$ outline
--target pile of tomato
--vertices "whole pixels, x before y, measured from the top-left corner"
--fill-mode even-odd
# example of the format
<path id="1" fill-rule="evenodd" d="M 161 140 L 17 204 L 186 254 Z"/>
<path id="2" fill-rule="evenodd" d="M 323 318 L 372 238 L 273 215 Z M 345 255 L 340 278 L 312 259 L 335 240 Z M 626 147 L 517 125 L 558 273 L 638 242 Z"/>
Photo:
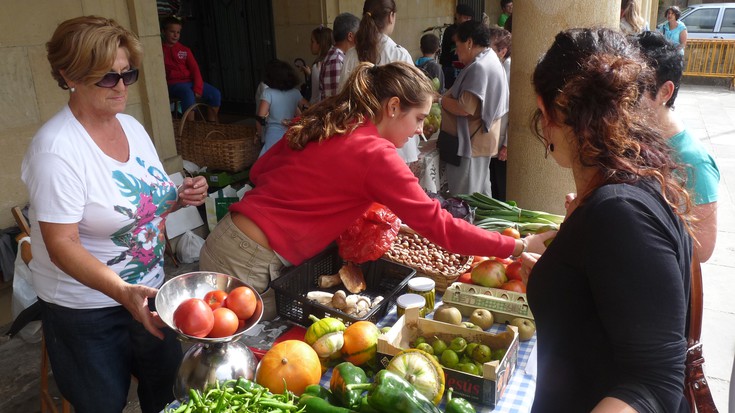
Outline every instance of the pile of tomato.
<path id="1" fill-rule="evenodd" d="M 203 298 L 190 298 L 183 301 L 175 310 L 173 319 L 176 326 L 182 333 L 195 337 L 221 338 L 231 336 L 253 316 L 257 306 L 257 298 L 252 289 L 246 286 L 242 286 L 234 289 L 228 293 L 221 290 L 214 290 L 207 293 Z"/>
<path id="2" fill-rule="evenodd" d="M 483 261 L 491 260 L 500 263 L 505 269 L 505 275 L 507 279 L 502 285 L 498 286 L 498 288 L 521 293 L 526 293 L 526 286 L 522 279 L 521 270 L 522 265 L 520 261 L 515 260 L 508 258 L 474 256 L 470 272 L 465 273 L 460 276 L 457 281 L 469 284 L 475 284 L 472 280 L 472 275 L 471 270 Z"/>

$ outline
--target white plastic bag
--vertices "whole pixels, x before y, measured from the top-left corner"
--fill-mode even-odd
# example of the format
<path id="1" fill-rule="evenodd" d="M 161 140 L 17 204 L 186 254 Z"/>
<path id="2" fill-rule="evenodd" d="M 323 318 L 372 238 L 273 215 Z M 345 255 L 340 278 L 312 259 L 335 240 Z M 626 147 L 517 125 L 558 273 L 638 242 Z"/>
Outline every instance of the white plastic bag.
<path id="1" fill-rule="evenodd" d="M 32 277 L 31 270 L 21 257 L 21 250 L 24 242 L 31 243 L 30 237 L 25 236 L 18 241 L 18 250 L 15 262 L 14 268 L 13 289 L 11 311 L 14 319 L 25 309 L 29 307 L 37 301 L 37 296 L 32 286 Z M 41 321 L 32 321 L 25 326 L 18 334 L 22 339 L 29 343 L 35 343 L 40 342 L 42 333 L 41 328 Z"/>
<path id="2" fill-rule="evenodd" d="M 181 237 L 178 242 L 176 250 L 177 257 L 181 263 L 192 263 L 199 260 L 200 251 L 204 244 L 205 240 L 192 232 L 193 231 L 187 230 Z"/>

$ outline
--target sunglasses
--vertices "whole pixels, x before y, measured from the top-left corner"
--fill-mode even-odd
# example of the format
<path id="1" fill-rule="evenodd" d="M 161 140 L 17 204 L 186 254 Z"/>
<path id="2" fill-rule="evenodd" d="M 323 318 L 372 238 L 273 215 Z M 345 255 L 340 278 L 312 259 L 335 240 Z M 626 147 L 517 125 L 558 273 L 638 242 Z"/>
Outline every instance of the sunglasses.
<path id="1" fill-rule="evenodd" d="M 137 69 L 131 69 L 121 73 L 114 72 L 110 72 L 104 75 L 100 81 L 94 84 L 97 86 L 104 88 L 112 88 L 116 86 L 121 79 L 122 79 L 124 85 L 128 86 L 136 82 L 138 78 L 139 70 Z"/>

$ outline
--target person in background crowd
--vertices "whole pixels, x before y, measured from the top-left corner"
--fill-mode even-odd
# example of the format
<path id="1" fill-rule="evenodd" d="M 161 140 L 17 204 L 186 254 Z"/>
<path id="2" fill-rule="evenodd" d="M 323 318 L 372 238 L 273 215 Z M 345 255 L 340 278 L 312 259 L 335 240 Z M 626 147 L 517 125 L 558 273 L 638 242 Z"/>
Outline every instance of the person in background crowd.
<path id="1" fill-rule="evenodd" d="M 441 49 L 439 60 L 444 72 L 445 88 L 451 88 L 458 74 L 459 70 L 455 65 L 458 59 L 455 48 L 454 36 L 458 25 L 473 19 L 474 15 L 474 10 L 469 6 L 465 4 L 458 4 L 455 10 L 454 23 L 445 29 L 442 36 Z"/>
<path id="2" fill-rule="evenodd" d="M 207 120 L 211 122 L 218 122 L 218 113 L 221 103 L 221 93 L 217 88 L 203 81 L 196 59 L 190 49 L 179 42 L 182 25 L 181 21 L 175 17 L 169 16 L 162 23 L 164 40 L 162 46 L 166 78 L 170 97 L 180 99 L 181 106 L 184 111 L 196 103 L 197 98 L 208 105 L 206 113 Z M 194 111 L 189 114 L 189 120 L 194 120 Z"/>
<path id="3" fill-rule="evenodd" d="M 395 27 L 397 8 L 394 0 L 365 0 L 363 7 L 363 13 L 356 36 L 356 45 L 346 53 L 340 77 L 340 90 L 342 89 L 352 70 L 361 62 L 368 62 L 378 65 L 401 61 L 413 64 L 413 60 L 406 49 L 396 44 L 390 37 Z M 400 155 L 407 164 L 417 161 L 419 152 L 418 147 L 418 135 L 410 139 L 408 143 L 397 149 Z"/>
<path id="4" fill-rule="evenodd" d="M 442 110 L 441 130 L 449 135 L 448 139 L 458 139 L 458 146 L 440 147 L 440 154 L 447 153 L 445 160 L 457 157 L 453 162 L 447 161 L 446 168 L 448 186 L 450 194 L 470 194 L 478 191 L 491 197 L 490 178 L 490 159 L 497 154 L 500 137 L 501 119 L 508 111 L 508 83 L 503 68 L 497 55 L 491 48 L 490 29 L 478 21 L 468 21 L 459 25 L 455 34 L 457 53 L 461 63 L 465 65 L 454 84 L 440 99 Z"/>
<path id="5" fill-rule="evenodd" d="M 460 254 L 487 256 L 519 256 L 523 250 L 543 252 L 543 241 L 552 236 L 546 233 L 518 239 L 483 230 L 461 219 L 455 219 L 434 200 L 430 199 L 395 149 L 405 144 L 410 137 L 420 132 L 435 95 L 432 84 L 412 63 L 396 62 L 380 66 L 364 62 L 354 68 L 339 94 L 310 108 L 289 130 L 284 138 L 254 164 L 249 175 L 255 186 L 241 200 L 230 207 L 230 213 L 223 218 L 209 236 L 201 252 L 200 266 L 203 270 L 223 272 L 237 276 L 256 288 L 263 295 L 265 320 L 276 315 L 274 295 L 268 287 L 270 281 L 279 276 L 283 265 L 298 265 L 322 251 L 352 224 L 375 202 L 385 205 L 414 230 L 438 245 Z"/>
<path id="6" fill-rule="evenodd" d="M 679 166 L 670 156 L 667 142 L 656 130 L 646 110 L 640 106 L 640 97 L 655 84 L 655 74 L 638 51 L 618 29 L 585 28 L 562 31 L 534 69 L 533 82 L 539 108 L 534 119 L 536 134 L 559 166 L 571 169 L 578 196 L 569 206 L 567 217 L 547 251 L 534 264 L 535 256 L 525 253 L 522 258 L 524 268 L 532 267 L 527 286 L 528 301 L 535 318 L 539 345 L 537 386 L 532 412 L 583 411 L 690 412 L 683 393 L 692 245 L 688 225 L 689 198 L 677 173 Z M 576 314 L 573 325 L 568 322 L 571 313 Z"/>
<path id="7" fill-rule="evenodd" d="M 501 28 L 505 26 L 506 21 L 512 16 L 513 4 L 512 0 L 501 0 L 500 5 L 502 12 L 498 19 L 497 25 Z"/>
<path id="8" fill-rule="evenodd" d="M 706 262 L 711 256 L 714 250 L 717 234 L 717 207 L 720 172 L 714 160 L 700 141 L 691 135 L 674 111 L 674 105 L 682 78 L 683 58 L 676 47 L 657 32 L 645 32 L 633 38 L 656 73 L 656 83 L 644 94 L 642 102 L 651 112 L 668 143 L 674 149 L 675 159 L 686 168 L 687 186 L 694 205 L 692 209 L 692 233 L 700 262 Z"/>
<path id="9" fill-rule="evenodd" d="M 640 0 L 621 0 L 620 27 L 621 31 L 627 35 L 634 35 L 649 30 L 647 24 L 641 14 Z"/>
<path id="10" fill-rule="evenodd" d="M 415 65 L 421 69 L 426 74 L 429 79 L 438 79 L 439 83 L 439 93 L 444 93 L 444 75 L 441 65 L 436 61 L 436 56 L 440 46 L 438 37 L 433 34 L 429 33 L 422 36 L 420 40 L 420 46 L 423 56 L 416 60 Z"/>
<path id="11" fill-rule="evenodd" d="M 297 68 L 304 72 L 306 78 L 310 83 L 311 96 L 308 100 L 310 104 L 314 104 L 318 102 L 322 99 L 320 85 L 320 75 L 323 62 L 334 43 L 332 35 L 332 29 L 320 25 L 311 32 L 311 39 L 310 48 L 312 54 L 317 56 L 310 67 L 304 66 L 297 66 Z"/>
<path id="12" fill-rule="evenodd" d="M 664 15 L 668 21 L 661 24 L 658 28 L 669 41 L 676 45 L 679 50 L 679 53 L 683 55 L 687 40 L 687 29 L 683 22 L 680 21 L 681 13 L 680 9 L 676 6 L 671 6 L 665 11 Z"/>
<path id="13" fill-rule="evenodd" d="M 492 197 L 502 201 L 506 201 L 506 184 L 508 133 L 508 127 L 509 115 L 507 112 L 502 118 L 501 122 L 499 143 L 497 156 L 492 157 L 490 163 L 490 176 Z M 509 91 L 510 79 L 511 45 L 511 33 L 505 29 L 497 28 L 490 28 L 491 47 L 495 52 L 500 60 L 504 70 Z M 508 106 L 509 104 L 509 93 L 508 94 Z"/>
<path id="14" fill-rule="evenodd" d="M 326 54 L 319 77 L 319 87 L 322 99 L 336 95 L 345 54 L 349 50 L 355 46 L 355 34 L 359 28 L 360 19 L 356 16 L 350 13 L 341 13 L 335 19 L 333 25 L 333 32 L 334 44 Z"/>
<path id="15" fill-rule="evenodd" d="M 31 142 L 22 163 L 21 176 L 30 194 L 30 214 L 33 259 L 30 263 L 34 288 L 40 301 L 44 336 L 53 373 L 60 392 L 72 405 L 76 413 L 120 413 L 126 405 L 132 374 L 136 378 L 141 410 L 145 413 L 159 413 L 174 397 L 173 388 L 182 353 L 176 334 L 163 323 L 153 307 L 153 299 L 164 280 L 165 221 L 167 214 L 181 206 L 202 204 L 207 193 L 207 182 L 203 177 L 187 178 L 178 190 L 165 172 L 150 137 L 139 122 L 124 113 L 129 86 L 136 82 L 142 58 L 142 44 L 136 36 L 113 20 L 95 16 L 85 16 L 66 20 L 57 27 L 46 47 L 52 75 L 61 88 L 69 91 L 68 104 L 42 126 Z"/>
<path id="16" fill-rule="evenodd" d="M 311 97 L 312 93 L 311 86 L 310 69 L 306 67 L 306 62 L 301 58 L 295 58 L 293 64 L 296 69 L 303 74 L 303 81 L 301 82 L 300 91 L 301 94 L 308 102 Z"/>
<path id="17" fill-rule="evenodd" d="M 307 106 L 308 102 L 301 94 L 297 88 L 300 82 L 298 74 L 290 64 L 275 58 L 265 66 L 263 83 L 268 87 L 263 90 L 256 114 L 256 139 L 260 139 L 263 144 L 259 157 L 265 153 L 278 141 L 283 137 L 292 118 L 299 115 Z"/>

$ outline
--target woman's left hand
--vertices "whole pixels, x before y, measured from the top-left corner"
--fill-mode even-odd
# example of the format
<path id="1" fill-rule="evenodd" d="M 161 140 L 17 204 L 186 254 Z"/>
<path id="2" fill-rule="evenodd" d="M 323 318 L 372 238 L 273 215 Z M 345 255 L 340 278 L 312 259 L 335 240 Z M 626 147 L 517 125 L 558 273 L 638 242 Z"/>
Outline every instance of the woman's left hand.
<path id="1" fill-rule="evenodd" d="M 186 177 L 178 189 L 178 204 L 182 207 L 191 205 L 194 206 L 198 206 L 203 204 L 208 194 L 208 185 L 205 177 L 201 176 L 195 177 Z"/>

